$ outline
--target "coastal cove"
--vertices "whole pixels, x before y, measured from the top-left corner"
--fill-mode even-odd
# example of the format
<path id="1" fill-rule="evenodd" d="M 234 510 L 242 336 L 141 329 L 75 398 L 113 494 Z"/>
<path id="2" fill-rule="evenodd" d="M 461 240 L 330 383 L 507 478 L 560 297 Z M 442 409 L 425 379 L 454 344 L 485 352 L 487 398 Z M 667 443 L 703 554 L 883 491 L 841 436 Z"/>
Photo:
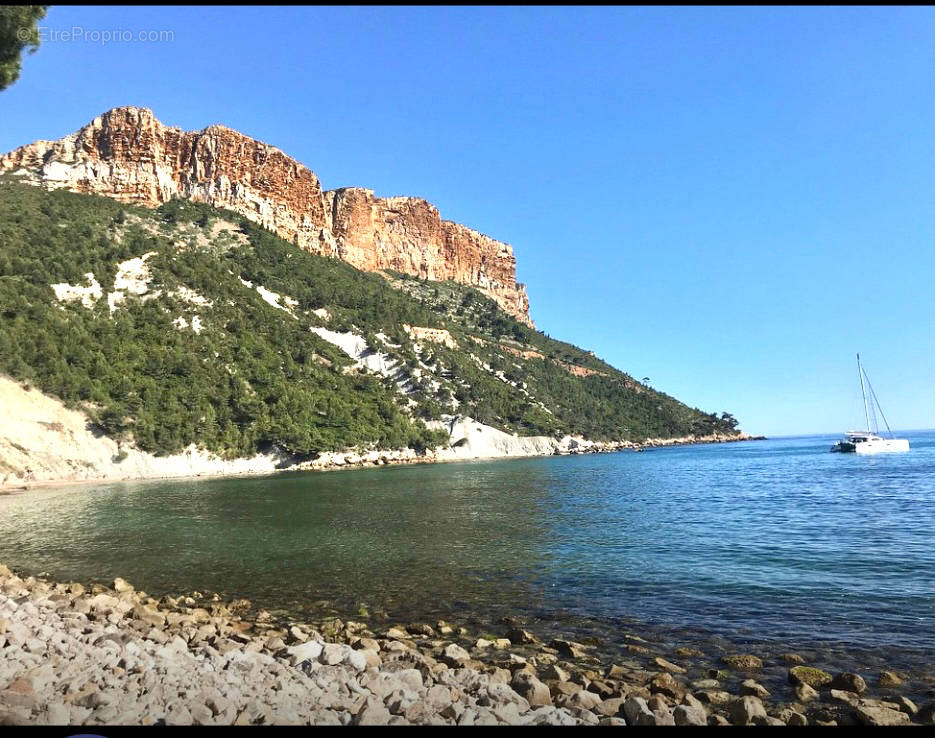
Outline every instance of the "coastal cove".
<path id="1" fill-rule="evenodd" d="M 503 618 L 515 618 L 543 635 L 599 640 L 610 655 L 627 651 L 626 632 L 709 653 L 715 667 L 720 652 L 779 653 L 796 650 L 823 667 L 859 671 L 899 668 L 913 675 L 911 696 L 921 700 L 934 685 L 930 633 L 935 621 L 935 563 L 930 530 L 917 522 L 929 518 L 934 503 L 935 433 L 910 433 L 913 453 L 884 459 L 843 458 L 828 453 L 832 437 L 803 437 L 620 453 L 385 468 L 324 475 L 307 473 L 258 477 L 128 483 L 57 488 L 0 498 L 0 561 L 24 575 L 46 573 L 60 581 L 107 582 L 121 576 L 155 596 L 210 591 L 229 599 L 248 598 L 256 607 L 307 619 L 329 615 L 359 620 L 362 612 L 380 624 L 453 620 L 496 635 Z"/>
<path id="2" fill-rule="evenodd" d="M 933 169 L 932 8 L 527 7 L 125 6 L 10 5 L 0 8 L 0 384 L 0 726 L 43 726 L 87 738 L 120 726 L 935 726 L 935 345 L 928 335 L 935 213 L 924 196 Z M 191 74 L 224 58 L 226 75 Z"/>

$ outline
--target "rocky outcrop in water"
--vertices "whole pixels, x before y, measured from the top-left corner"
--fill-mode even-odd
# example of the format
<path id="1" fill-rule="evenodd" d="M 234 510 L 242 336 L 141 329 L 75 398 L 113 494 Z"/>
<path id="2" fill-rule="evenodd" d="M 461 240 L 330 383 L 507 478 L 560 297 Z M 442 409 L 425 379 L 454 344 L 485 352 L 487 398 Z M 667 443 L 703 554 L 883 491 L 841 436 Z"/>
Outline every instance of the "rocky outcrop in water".
<path id="1" fill-rule="evenodd" d="M 441 219 L 438 209 L 423 199 L 408 197 L 379 198 L 367 189 L 351 188 L 323 191 L 316 174 L 278 149 L 218 124 L 193 133 L 163 125 L 148 108 L 120 107 L 107 112 L 73 134 L 57 141 L 37 141 L 0 157 L 0 171 L 20 172 L 45 186 L 101 195 L 144 206 L 157 206 L 177 196 L 236 211 L 304 249 L 342 259 L 362 270 L 390 269 L 432 280 L 451 280 L 476 287 L 494 299 L 506 312 L 531 325 L 525 286 L 516 282 L 516 263 L 511 246 L 456 223 Z"/>

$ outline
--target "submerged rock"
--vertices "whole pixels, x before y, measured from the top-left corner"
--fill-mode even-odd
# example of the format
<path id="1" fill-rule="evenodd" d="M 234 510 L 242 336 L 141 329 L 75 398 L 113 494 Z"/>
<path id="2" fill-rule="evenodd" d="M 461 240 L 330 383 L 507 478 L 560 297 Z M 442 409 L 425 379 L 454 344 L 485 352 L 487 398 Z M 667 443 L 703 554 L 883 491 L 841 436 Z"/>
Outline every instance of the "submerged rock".
<path id="1" fill-rule="evenodd" d="M 762 685 L 752 679 L 748 679 L 741 683 L 740 692 L 741 696 L 754 696 L 763 699 L 770 696 L 770 692 Z"/>
<path id="2" fill-rule="evenodd" d="M 795 686 L 795 695 L 797 700 L 804 703 L 819 699 L 819 693 L 813 688 L 807 684 L 801 683 Z"/>
<path id="3" fill-rule="evenodd" d="M 736 654 L 723 657 L 723 661 L 732 668 L 741 671 L 754 671 L 763 668 L 763 663 L 761 659 L 751 654 Z"/>
<path id="4" fill-rule="evenodd" d="M 507 632 L 507 637 L 511 642 L 521 644 L 535 644 L 540 642 L 538 638 L 529 631 L 519 628 L 513 628 Z"/>
<path id="5" fill-rule="evenodd" d="M 661 657 L 656 657 L 653 662 L 661 668 L 673 673 L 679 674 L 683 674 L 687 671 L 682 667 L 677 665 Z"/>
<path id="6" fill-rule="evenodd" d="M 904 680 L 895 673 L 891 671 L 882 671 L 878 677 L 878 685 L 884 688 L 895 688 L 901 686 Z"/>
<path id="7" fill-rule="evenodd" d="M 833 677 L 828 673 L 818 668 L 805 666 L 797 666 L 789 669 L 788 673 L 789 679 L 793 684 L 804 684 L 814 688 L 819 688 L 829 684 L 833 681 Z"/>
<path id="8" fill-rule="evenodd" d="M 865 681 L 860 675 L 853 673 L 846 672 L 837 674 L 831 682 L 830 685 L 833 689 L 844 690 L 858 694 L 862 694 L 868 688 Z"/>

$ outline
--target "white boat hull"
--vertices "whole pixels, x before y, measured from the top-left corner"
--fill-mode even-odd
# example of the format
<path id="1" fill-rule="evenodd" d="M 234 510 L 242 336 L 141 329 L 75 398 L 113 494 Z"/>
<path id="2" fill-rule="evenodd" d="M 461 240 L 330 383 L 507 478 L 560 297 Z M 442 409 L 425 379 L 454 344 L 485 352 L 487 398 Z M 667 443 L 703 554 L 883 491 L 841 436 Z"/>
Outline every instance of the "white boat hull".
<path id="1" fill-rule="evenodd" d="M 870 428 L 876 427 L 876 415 L 874 411 L 874 421 L 871 425 L 868 399 L 864 381 L 866 377 L 872 399 L 876 407 L 880 407 L 866 374 L 861 365 L 859 353 L 857 356 L 858 371 L 865 414 L 866 424 L 866 430 L 854 430 L 848 431 L 843 439 L 832 446 L 831 451 L 836 452 L 864 454 L 871 454 L 891 452 L 909 452 L 909 441 L 905 439 L 883 438 Z M 884 415 L 883 419 L 887 426 L 888 435 L 892 435 Z M 882 407 L 880 413 L 882 417 Z"/>
<path id="2" fill-rule="evenodd" d="M 888 452 L 902 452 L 909 451 L 909 442 L 905 439 L 882 439 L 878 440 L 870 440 L 860 443 L 855 444 L 855 452 L 859 454 L 870 454 Z"/>

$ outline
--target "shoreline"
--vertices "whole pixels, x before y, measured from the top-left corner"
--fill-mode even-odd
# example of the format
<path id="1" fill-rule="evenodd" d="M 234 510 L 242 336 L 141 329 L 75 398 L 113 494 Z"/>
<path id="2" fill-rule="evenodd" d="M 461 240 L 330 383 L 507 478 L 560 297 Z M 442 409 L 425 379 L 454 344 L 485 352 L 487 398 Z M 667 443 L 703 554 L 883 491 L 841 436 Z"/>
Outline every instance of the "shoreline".
<path id="1" fill-rule="evenodd" d="M 615 649 L 596 638 L 574 641 L 544 633 L 518 617 L 503 617 L 483 631 L 452 620 L 429 623 L 377 622 L 362 610 L 354 621 L 331 614 L 301 619 L 284 612 L 259 610 L 246 600 L 224 601 L 215 593 L 194 593 L 153 598 L 119 577 L 109 586 L 20 577 L 0 566 L 0 724 L 368 724 L 841 725 L 935 724 L 935 701 L 918 706 L 906 697 L 905 675 L 882 670 L 881 674 L 829 673 L 808 664 L 799 654 L 743 653 L 729 648 L 714 652 L 660 641 L 648 633 L 621 632 Z"/>
<path id="2" fill-rule="evenodd" d="M 0 482 L 0 497 L 45 489 L 94 484 L 113 484 L 129 482 L 239 478 L 259 477 L 289 473 L 315 471 L 325 472 L 377 468 L 388 466 L 421 465 L 462 462 L 491 461 L 602 453 L 641 452 L 645 449 L 749 441 L 766 440 L 766 436 L 740 434 L 735 437 L 684 437 L 668 439 L 648 439 L 642 442 L 618 441 L 603 442 L 574 439 L 576 445 L 563 452 L 555 448 L 538 453 L 464 457 L 455 454 L 451 448 L 430 450 L 420 455 L 412 449 L 389 451 L 376 451 L 363 454 L 352 450 L 341 452 L 324 452 L 316 459 L 276 469 L 276 464 L 284 464 L 287 458 L 272 459 L 270 468 L 251 469 L 243 471 L 198 472 L 162 475 L 114 475 L 89 478 L 21 479 Z M 238 459 L 229 463 L 235 464 L 246 459 Z"/>

